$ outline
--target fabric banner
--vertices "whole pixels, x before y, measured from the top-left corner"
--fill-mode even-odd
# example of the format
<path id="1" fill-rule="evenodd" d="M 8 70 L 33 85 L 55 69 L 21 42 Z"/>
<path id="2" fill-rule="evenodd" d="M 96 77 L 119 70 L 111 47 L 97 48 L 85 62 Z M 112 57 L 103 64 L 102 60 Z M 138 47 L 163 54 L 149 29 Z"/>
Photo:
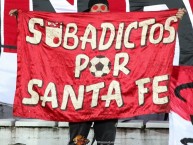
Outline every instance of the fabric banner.
<path id="1" fill-rule="evenodd" d="M 193 71 L 193 67 L 191 66 L 177 66 L 173 68 L 170 87 L 171 91 L 171 99 L 170 103 L 171 107 L 170 120 L 170 128 L 169 141 L 169 145 L 193 145 L 193 94 L 193 75 L 192 77 Z"/>
<path id="2" fill-rule="evenodd" d="M 171 103 L 170 101 L 172 111 L 177 113 L 178 114 L 183 118 L 190 121 L 191 120 L 191 116 L 189 115 L 193 115 L 193 78 L 192 73 L 193 75 L 193 67 L 191 66 L 175 66 L 173 69 L 170 87 L 171 91 Z"/>
<path id="3" fill-rule="evenodd" d="M 15 92 L 16 73 L 17 63 L 16 56 L 17 58 L 16 43 L 17 29 L 16 20 L 14 17 L 10 17 L 8 14 L 10 10 L 15 8 L 23 10 L 55 12 L 81 12 L 87 8 L 88 0 L 62 0 L 58 1 L 54 0 L 25 0 L 25 2 L 18 0 L 1 0 L 0 8 L 1 10 L 1 25 L 0 23 L 1 36 L 0 43 L 1 41 L 0 58 L 0 102 L 8 103 L 13 105 L 13 101 Z M 175 51 L 174 64 L 177 65 L 182 64 L 193 65 L 192 56 L 193 34 L 193 30 L 192 26 L 193 22 L 192 8 L 193 4 L 193 0 L 176 0 L 175 3 L 171 0 L 164 1 L 162 0 L 119 0 L 119 4 L 114 0 L 109 0 L 109 7 L 111 12 L 115 12 L 146 11 L 157 11 L 170 9 L 175 8 L 180 8 L 185 7 L 189 13 L 184 15 L 183 19 L 180 22 L 177 38 L 179 37 L 179 41 L 177 40 Z"/>
<path id="4" fill-rule="evenodd" d="M 18 116 L 51 120 L 75 122 L 80 121 L 120 118 L 152 113 L 165 112 L 169 111 L 168 103 L 169 99 L 168 81 L 171 74 L 175 43 L 176 33 L 178 21 L 175 15 L 177 10 L 155 12 L 111 13 L 93 13 L 65 14 L 29 12 L 20 12 L 18 20 L 18 71 L 16 91 L 14 106 L 14 115 Z"/>

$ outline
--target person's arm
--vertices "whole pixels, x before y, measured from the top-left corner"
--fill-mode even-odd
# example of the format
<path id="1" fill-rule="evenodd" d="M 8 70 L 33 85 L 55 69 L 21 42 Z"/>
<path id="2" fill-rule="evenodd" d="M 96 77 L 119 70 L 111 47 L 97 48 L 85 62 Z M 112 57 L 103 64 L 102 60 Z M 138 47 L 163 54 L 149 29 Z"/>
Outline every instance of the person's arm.
<path id="1" fill-rule="evenodd" d="M 177 10 L 179 11 L 176 13 L 176 17 L 181 20 L 182 20 L 184 14 L 187 12 L 185 8 L 181 8 Z"/>

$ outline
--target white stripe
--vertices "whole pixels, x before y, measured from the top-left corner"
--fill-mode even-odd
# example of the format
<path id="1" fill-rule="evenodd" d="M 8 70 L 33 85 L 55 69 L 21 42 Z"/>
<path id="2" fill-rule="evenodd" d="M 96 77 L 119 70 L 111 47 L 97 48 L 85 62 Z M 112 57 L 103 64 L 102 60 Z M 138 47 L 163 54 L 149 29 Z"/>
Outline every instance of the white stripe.
<path id="1" fill-rule="evenodd" d="M 175 50 L 174 54 L 173 65 L 175 66 L 179 66 L 180 55 L 180 51 L 179 38 L 177 33 L 176 39 Z"/>
<path id="2" fill-rule="evenodd" d="M 74 5 L 72 5 L 68 2 L 65 0 L 59 0 L 61 1 L 55 0 L 50 0 L 51 3 L 57 13 L 64 12 L 77 12 L 77 0 L 74 0 Z"/>
<path id="3" fill-rule="evenodd" d="M 29 10 L 32 11 L 33 11 L 33 0 L 29 0 Z"/>
<path id="4" fill-rule="evenodd" d="M 171 111 L 171 113 L 169 115 L 169 145 L 182 145 L 180 141 L 181 139 L 186 138 L 193 138 L 193 126 L 190 121 L 188 121 L 184 119 L 176 113 Z M 188 145 L 193 145 L 193 143 L 188 143 Z"/>
<path id="5" fill-rule="evenodd" d="M 14 97 L 16 85 L 16 81 L 17 59 L 17 54 L 13 53 L 7 53 L 3 52 L 3 49 L 5 48 L 0 49 L 2 50 L 0 60 L 0 101 L 5 103 L 12 104 L 13 104 Z M 1 0 L 1 36 L 2 45 L 4 45 L 4 10 L 5 0 Z"/>
<path id="6" fill-rule="evenodd" d="M 166 4 L 158 4 L 160 5 L 156 5 L 146 6 L 144 7 L 144 11 L 155 11 L 168 10 L 169 9 Z M 180 52 L 179 39 L 177 34 L 176 38 L 175 51 L 173 62 L 173 65 L 179 65 Z"/>
<path id="7" fill-rule="evenodd" d="M 16 85 L 16 78 L 17 74 L 16 69 L 17 71 L 17 54 L 15 53 L 4 53 L 1 55 L 0 66 L 0 101 L 5 103 L 12 104 L 13 104 L 14 97 L 15 93 Z"/>
<path id="8" fill-rule="evenodd" d="M 1 44 L 4 45 L 4 0 L 1 0 Z M 0 52 L 3 52 L 3 48 L 1 48 L 2 51 Z"/>
<path id="9" fill-rule="evenodd" d="M 126 4 L 126 12 L 130 12 L 130 5 L 129 0 L 125 0 Z"/>
<path id="10" fill-rule="evenodd" d="M 183 0 L 183 1 L 185 5 L 186 9 L 188 12 L 192 25 L 193 27 L 193 15 L 189 1 L 190 0 Z"/>
<path id="11" fill-rule="evenodd" d="M 159 4 L 157 5 L 145 6 L 143 10 L 144 11 L 157 11 L 168 10 L 169 9 L 166 4 Z"/>

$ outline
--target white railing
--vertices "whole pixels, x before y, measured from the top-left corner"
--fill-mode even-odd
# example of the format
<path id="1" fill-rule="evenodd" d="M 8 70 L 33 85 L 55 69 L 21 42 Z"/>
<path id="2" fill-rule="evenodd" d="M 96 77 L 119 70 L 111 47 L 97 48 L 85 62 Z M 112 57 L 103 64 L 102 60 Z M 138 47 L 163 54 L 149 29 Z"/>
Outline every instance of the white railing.
<path id="1" fill-rule="evenodd" d="M 68 122 L 58 122 L 46 121 L 30 119 L 22 119 L 18 120 L 12 119 L 0 119 L 0 145 L 16 145 L 18 142 L 21 145 L 67 145 L 69 137 L 68 134 Z M 115 145 L 168 145 L 169 123 L 166 121 L 149 121 L 144 125 L 143 120 L 132 120 L 125 123 L 118 123 L 117 130 Z M 90 141 L 92 141 L 93 135 L 93 130 L 91 130 L 88 137 Z M 96 145 L 96 142 L 93 144 Z"/>

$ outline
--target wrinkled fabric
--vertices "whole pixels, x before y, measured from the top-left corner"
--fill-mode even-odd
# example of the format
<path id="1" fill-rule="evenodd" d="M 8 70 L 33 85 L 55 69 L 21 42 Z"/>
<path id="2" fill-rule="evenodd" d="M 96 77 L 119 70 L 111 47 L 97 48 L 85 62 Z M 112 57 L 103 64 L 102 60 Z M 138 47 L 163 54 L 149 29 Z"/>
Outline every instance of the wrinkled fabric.
<path id="1" fill-rule="evenodd" d="M 78 13 L 80 14 L 64 13 L 59 14 L 42 12 L 19 12 L 18 25 L 18 59 L 17 84 L 14 105 L 14 115 L 30 118 L 37 118 L 49 120 L 76 122 L 110 119 L 130 117 L 139 115 L 155 113 L 168 112 L 169 108 L 168 104 L 169 98 L 168 83 L 172 69 L 172 63 L 174 55 L 175 39 L 171 42 L 167 43 L 163 43 L 164 38 L 167 39 L 170 35 L 170 30 L 166 30 L 166 19 L 176 14 L 177 10 L 169 10 L 171 11 L 153 12 L 112 13 Z M 143 29 L 138 25 L 130 31 L 128 38 L 125 34 L 128 29 L 131 28 L 133 23 L 139 23 L 150 19 L 155 20 L 155 25 L 150 25 L 147 31 L 147 35 L 144 35 L 145 28 Z M 104 36 L 104 44 L 107 44 L 111 40 L 111 35 L 115 36 L 108 48 L 104 50 L 104 46 L 100 47 L 100 42 Z M 175 32 L 171 35 L 176 35 L 176 31 L 179 23 L 171 20 L 170 28 Z M 163 38 L 158 42 L 153 44 L 149 38 L 157 40 L 162 32 L 163 27 Z M 160 100 L 155 98 L 156 92 L 158 92 L 158 98 L 168 98 L 160 104 L 154 104 Z M 147 90 L 139 89 L 139 83 L 144 79 L 149 80 L 142 86 Z M 38 35 L 37 39 L 33 40 L 37 44 L 29 43 L 28 38 L 33 38 Z M 69 46 L 75 45 L 75 41 L 78 41 L 76 48 L 71 49 L 66 47 L 65 44 Z M 144 102 L 140 104 L 141 99 L 139 99 L 139 94 L 144 94 Z M 134 48 L 126 48 L 127 43 L 134 43 Z M 84 49 L 83 36 L 88 36 Z M 68 32 L 73 38 L 65 39 Z M 34 26 L 29 25 L 29 20 L 36 23 Z M 45 42 L 47 38 L 49 43 L 56 46 L 52 47 Z M 143 37 L 147 37 L 144 46 L 142 40 Z M 69 24 L 77 27 L 77 29 L 73 27 L 68 30 Z M 111 32 L 110 29 L 105 30 L 106 27 L 115 28 Z M 120 50 L 116 45 L 121 41 Z M 96 47 L 93 42 L 96 35 Z M 63 29 L 60 37 L 59 28 Z M 89 25 L 92 29 L 87 31 Z M 40 33 L 33 34 L 36 30 Z M 108 23 L 108 27 L 103 25 Z M 116 74 L 116 70 L 121 70 Z M 79 61 L 78 57 L 83 58 Z M 159 25 L 160 29 L 155 27 Z M 81 67 L 77 67 L 80 63 Z"/>
<path id="2" fill-rule="evenodd" d="M 191 66 L 174 66 L 171 79 L 170 85 L 171 97 L 171 101 L 170 103 L 171 107 L 171 111 L 175 112 L 176 113 L 184 119 L 190 121 L 191 121 L 191 115 L 193 115 L 193 76 L 192 77 L 193 71 L 193 67 Z"/>
<path id="3" fill-rule="evenodd" d="M 172 75 L 170 83 L 171 100 L 170 103 L 171 108 L 169 116 L 169 125 L 170 123 L 169 129 L 170 127 L 169 136 L 169 145 L 193 144 L 193 124 L 192 120 L 193 112 L 193 79 L 192 75 L 193 71 L 193 67 L 191 66 L 174 66 L 173 68 Z"/>

